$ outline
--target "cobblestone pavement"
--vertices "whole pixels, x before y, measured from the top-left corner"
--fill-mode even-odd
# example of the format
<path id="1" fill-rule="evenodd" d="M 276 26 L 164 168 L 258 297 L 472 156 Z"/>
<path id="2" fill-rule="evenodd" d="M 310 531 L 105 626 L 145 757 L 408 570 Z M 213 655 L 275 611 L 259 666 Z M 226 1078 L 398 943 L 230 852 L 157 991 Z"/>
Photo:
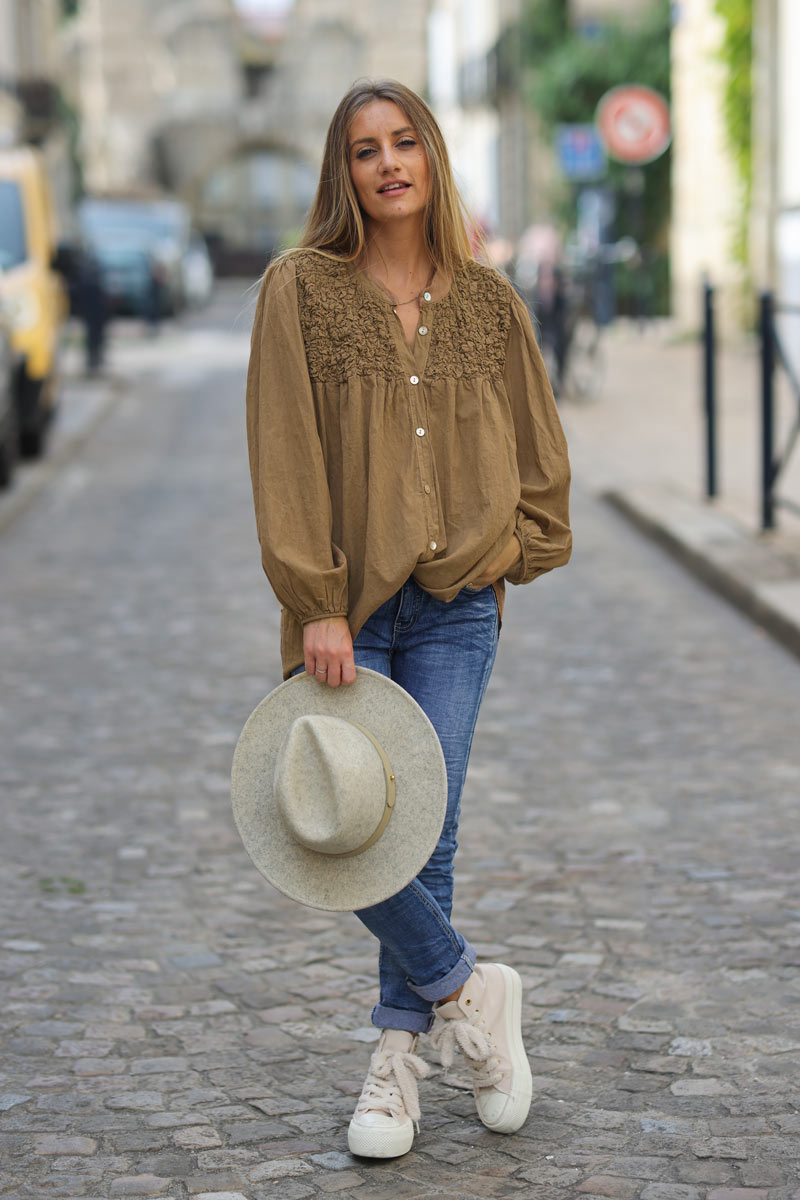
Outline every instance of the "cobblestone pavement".
<path id="1" fill-rule="evenodd" d="M 303 910 L 268 888 L 245 857 L 229 813 L 228 774 L 234 741 L 250 709 L 278 680 L 277 613 L 258 565 L 242 432 L 242 388 L 246 335 L 229 302 L 141 352 L 119 351 L 129 389 L 88 443 L 0 537 L 1 782 L 4 801 L 1 941 L 0 1178 L 4 1197 L 169 1197 L 296 1200 L 333 1194 L 379 1200 L 401 1197 L 639 1198 L 643 1200 L 784 1200 L 800 1197 L 800 892 L 797 824 L 799 664 L 577 486 L 572 565 L 510 595 L 498 662 L 477 733 L 464 807 L 456 918 L 484 956 L 513 962 L 524 978 L 524 1023 L 536 1084 L 530 1120 L 516 1136 L 502 1138 L 481 1128 L 462 1078 L 436 1074 L 420 1086 L 424 1120 L 413 1151 L 401 1160 L 365 1164 L 346 1155 L 345 1127 L 371 1051 L 376 952 L 354 917 Z"/>

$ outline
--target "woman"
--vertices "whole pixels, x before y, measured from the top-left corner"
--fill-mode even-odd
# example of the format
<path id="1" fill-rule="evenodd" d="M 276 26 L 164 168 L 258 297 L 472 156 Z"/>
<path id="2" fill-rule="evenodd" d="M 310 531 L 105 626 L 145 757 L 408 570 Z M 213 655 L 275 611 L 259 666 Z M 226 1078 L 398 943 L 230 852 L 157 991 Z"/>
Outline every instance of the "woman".
<path id="1" fill-rule="evenodd" d="M 522 584 L 569 560 L 568 461 L 555 407 L 525 307 L 501 275 L 473 260 L 467 226 L 440 130 L 424 102 L 393 80 L 356 83 L 339 105 L 328 132 L 319 187 L 299 248 L 281 257 L 264 276 L 255 319 L 247 393 L 250 464 L 264 569 L 282 606 L 282 657 L 285 677 L 303 669 L 329 688 L 354 682 L 356 663 L 390 676 L 416 699 L 436 727 L 449 773 L 447 816 L 439 844 L 422 874 L 393 898 L 356 914 L 379 940 L 380 999 L 371 1017 L 382 1033 L 348 1132 L 350 1149 L 356 1154 L 388 1158 L 410 1150 L 419 1115 L 415 1079 L 428 1071 L 415 1053 L 417 1034 L 431 1029 L 446 1066 L 460 1046 L 472 1071 L 478 1115 L 489 1129 L 510 1133 L 524 1122 L 530 1103 L 530 1072 L 520 1030 L 521 986 L 517 973 L 502 964 L 475 964 L 475 951 L 450 922 L 459 806 L 474 727 L 496 652 L 505 579 Z"/>

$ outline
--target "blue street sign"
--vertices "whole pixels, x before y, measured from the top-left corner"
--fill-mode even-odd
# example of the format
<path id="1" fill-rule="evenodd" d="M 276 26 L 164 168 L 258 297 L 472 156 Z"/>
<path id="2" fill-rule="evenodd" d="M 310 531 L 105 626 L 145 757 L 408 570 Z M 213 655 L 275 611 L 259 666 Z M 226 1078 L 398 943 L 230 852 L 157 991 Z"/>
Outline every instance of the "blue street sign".
<path id="1" fill-rule="evenodd" d="M 592 181 L 603 177 L 606 173 L 607 165 L 605 152 L 594 126 L 590 124 L 562 124 L 556 128 L 556 151 L 561 171 L 567 179 L 577 182 Z"/>

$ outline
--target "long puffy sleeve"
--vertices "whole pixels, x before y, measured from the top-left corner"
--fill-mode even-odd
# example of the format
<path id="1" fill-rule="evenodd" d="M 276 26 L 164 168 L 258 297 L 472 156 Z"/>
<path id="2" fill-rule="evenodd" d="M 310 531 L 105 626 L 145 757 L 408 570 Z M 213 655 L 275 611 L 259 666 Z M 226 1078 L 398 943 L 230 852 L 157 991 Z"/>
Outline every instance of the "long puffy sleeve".
<path id="1" fill-rule="evenodd" d="M 332 541 L 332 510 L 324 457 L 299 318 L 294 264 L 288 257 L 269 270 L 261 287 L 254 321 L 246 394 L 248 447 L 257 528 L 264 570 L 280 603 L 302 624 L 326 616 L 348 616 L 348 573 L 344 554 Z"/>
<path id="2" fill-rule="evenodd" d="M 520 496 L 516 516 L 516 534 L 522 549 L 522 559 L 506 577 L 512 584 L 523 584 L 568 561 L 571 553 L 572 538 L 569 526 L 569 495 L 570 471 L 566 444 L 552 391 L 527 310 L 515 292 L 512 298 L 512 316 L 506 352 L 504 381 L 513 416 L 520 483 Z"/>

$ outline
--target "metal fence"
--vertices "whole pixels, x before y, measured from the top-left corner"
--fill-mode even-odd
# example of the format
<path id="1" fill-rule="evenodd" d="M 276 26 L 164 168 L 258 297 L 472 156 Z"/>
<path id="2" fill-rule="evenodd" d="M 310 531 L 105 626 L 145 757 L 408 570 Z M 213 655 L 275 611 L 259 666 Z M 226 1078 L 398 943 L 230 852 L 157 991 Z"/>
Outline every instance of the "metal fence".
<path id="1" fill-rule="evenodd" d="M 776 524 L 776 508 L 783 508 L 800 516 L 800 504 L 780 494 L 778 487 L 781 476 L 791 457 L 800 434 L 800 384 L 794 367 L 786 352 L 775 320 L 782 315 L 800 316 L 800 306 L 778 303 L 771 292 L 764 292 L 760 299 L 761 395 L 762 428 L 761 451 L 761 481 L 762 485 L 761 522 L 763 530 L 774 529 Z M 788 382 L 793 400 L 794 413 L 790 427 L 780 448 L 776 447 L 777 433 L 776 408 L 776 374 L 779 369 Z"/>
<path id="2" fill-rule="evenodd" d="M 760 359 L 761 463 L 761 492 L 760 521 L 763 532 L 776 528 L 776 510 L 782 508 L 800 516 L 800 504 L 779 492 L 779 484 L 800 436 L 800 378 L 782 342 L 777 322 L 782 315 L 800 317 L 800 306 L 777 302 L 772 292 L 764 292 L 760 298 L 759 325 Z M 705 492 L 709 499 L 718 494 L 717 470 L 718 422 L 714 288 L 705 282 L 703 292 L 704 320 L 702 338 L 703 405 L 705 422 Z M 783 433 L 782 444 L 778 447 L 777 382 L 780 372 L 790 392 L 793 414 L 788 429 Z"/>

